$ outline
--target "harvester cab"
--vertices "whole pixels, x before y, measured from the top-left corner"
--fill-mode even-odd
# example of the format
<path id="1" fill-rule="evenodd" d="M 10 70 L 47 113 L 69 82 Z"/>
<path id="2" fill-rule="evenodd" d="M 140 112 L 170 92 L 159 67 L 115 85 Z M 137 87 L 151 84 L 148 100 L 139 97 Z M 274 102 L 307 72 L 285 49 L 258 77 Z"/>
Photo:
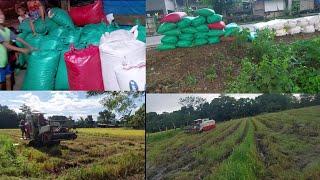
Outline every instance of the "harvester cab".
<path id="1" fill-rule="evenodd" d="M 204 119 L 198 119 L 193 121 L 193 125 L 191 126 L 186 127 L 185 130 L 186 133 L 196 133 L 206 131 L 208 131 L 215 128 L 216 126 L 215 122 L 214 120 Z"/>
<path id="2" fill-rule="evenodd" d="M 29 144 L 31 145 L 35 145 L 39 146 L 57 144 L 64 140 L 73 140 L 77 138 L 77 137 L 76 133 L 71 130 L 72 129 L 74 125 L 74 121 L 70 120 L 48 120 L 44 118 L 44 113 L 34 111 L 28 114 L 27 114 L 26 118 L 29 125 L 30 140 Z"/>

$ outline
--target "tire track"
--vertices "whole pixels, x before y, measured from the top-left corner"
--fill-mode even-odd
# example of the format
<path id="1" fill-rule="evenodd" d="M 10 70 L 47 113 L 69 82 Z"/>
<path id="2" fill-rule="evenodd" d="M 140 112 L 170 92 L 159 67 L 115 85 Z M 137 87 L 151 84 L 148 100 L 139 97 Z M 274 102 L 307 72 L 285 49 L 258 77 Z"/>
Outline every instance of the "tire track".
<path id="1" fill-rule="evenodd" d="M 199 137 L 200 141 L 197 143 L 191 146 L 184 146 L 180 148 L 179 148 L 175 154 L 176 156 L 173 157 L 175 160 L 170 161 L 175 163 L 169 164 L 163 165 L 164 166 L 158 168 L 150 167 L 150 169 L 146 171 L 149 172 L 146 177 L 149 179 L 162 179 L 163 177 L 164 176 L 168 174 L 172 174 L 172 172 L 177 172 L 181 170 L 181 169 L 185 169 L 191 167 L 192 164 L 196 162 L 192 155 L 193 151 L 194 152 L 201 147 L 201 145 L 206 143 L 211 140 L 210 136 L 212 135 L 209 133 Z M 213 137 L 213 139 L 220 138 L 218 139 L 222 140 L 231 134 L 240 126 L 241 121 L 240 120 L 237 124 L 233 123 L 231 123 L 222 129 L 219 129 L 219 132 L 222 132 L 223 134 L 218 136 L 219 137 Z M 226 135 L 223 139 L 222 135 Z"/>

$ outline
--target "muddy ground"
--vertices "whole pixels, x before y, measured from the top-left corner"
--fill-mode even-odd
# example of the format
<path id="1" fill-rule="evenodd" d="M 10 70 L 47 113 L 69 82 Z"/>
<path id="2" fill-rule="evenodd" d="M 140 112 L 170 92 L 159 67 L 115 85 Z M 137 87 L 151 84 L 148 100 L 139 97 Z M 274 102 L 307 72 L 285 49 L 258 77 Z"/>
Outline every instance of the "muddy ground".
<path id="1" fill-rule="evenodd" d="M 240 70 L 241 61 L 247 54 L 247 49 L 236 49 L 232 42 L 222 42 L 216 45 L 208 45 L 190 48 L 179 48 L 172 50 L 160 52 L 153 49 L 147 49 L 147 85 L 148 83 L 147 91 L 150 93 L 161 93 L 186 92 L 209 93 L 225 92 L 227 84 L 239 74 Z M 278 42 L 291 42 L 302 39 L 309 39 L 320 35 L 320 31 L 312 34 L 300 34 L 292 36 L 290 35 L 276 38 Z M 206 72 L 213 65 L 215 69 L 216 78 L 213 80 L 208 79 Z"/>

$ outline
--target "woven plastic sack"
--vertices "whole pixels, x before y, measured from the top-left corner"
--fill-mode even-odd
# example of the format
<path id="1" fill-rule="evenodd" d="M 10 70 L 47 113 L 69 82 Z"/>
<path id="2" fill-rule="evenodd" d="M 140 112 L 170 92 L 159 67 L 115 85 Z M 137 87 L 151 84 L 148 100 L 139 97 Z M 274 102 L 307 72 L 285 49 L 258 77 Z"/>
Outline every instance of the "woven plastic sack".
<path id="1" fill-rule="evenodd" d="M 198 15 L 203 16 L 208 16 L 216 14 L 215 13 L 215 11 L 211 9 L 207 8 L 204 8 L 200 9 L 194 12 Z"/>
<path id="2" fill-rule="evenodd" d="M 225 35 L 225 31 L 223 30 L 211 30 L 206 34 L 209 36 L 215 36 L 219 37 Z"/>
<path id="3" fill-rule="evenodd" d="M 207 17 L 207 22 L 210 24 L 217 22 L 222 21 L 223 16 L 218 14 L 215 14 Z"/>
<path id="4" fill-rule="evenodd" d="M 235 23 L 231 23 L 227 25 L 226 24 L 225 31 L 225 37 L 233 36 L 237 34 L 240 30 L 240 27 Z"/>
<path id="5" fill-rule="evenodd" d="M 192 21 L 195 17 L 185 16 L 187 17 L 183 17 L 182 20 L 177 23 L 177 25 L 181 30 L 181 28 L 185 28 L 190 26 Z"/>
<path id="6" fill-rule="evenodd" d="M 193 34 L 198 32 L 196 28 L 194 27 L 189 27 L 181 29 L 181 32 L 184 33 Z"/>
<path id="7" fill-rule="evenodd" d="M 74 46 L 71 46 L 70 51 L 66 52 L 64 56 L 66 63 L 67 68 L 69 85 L 71 90 L 104 90 L 101 67 L 99 48 L 95 46 L 89 46 L 88 48 L 79 50 L 75 49 Z"/>
<path id="8" fill-rule="evenodd" d="M 54 89 L 55 77 L 57 70 L 60 57 L 60 52 L 58 51 L 36 51 L 32 53 L 31 54 L 29 59 L 27 71 L 25 76 L 23 85 L 22 89 L 25 90 L 52 90 Z"/>
<path id="9" fill-rule="evenodd" d="M 181 32 L 179 29 L 172 29 L 174 30 L 167 31 L 163 33 L 163 35 L 172 36 L 178 36 L 182 33 Z"/>
<path id="10" fill-rule="evenodd" d="M 284 36 L 288 34 L 286 30 L 284 29 L 279 29 L 281 30 L 276 30 L 275 32 L 276 36 Z"/>
<path id="11" fill-rule="evenodd" d="M 301 32 L 301 27 L 297 26 L 293 28 L 291 28 L 287 30 L 288 34 L 292 35 L 297 34 Z"/>
<path id="12" fill-rule="evenodd" d="M 81 34 L 79 42 L 80 44 L 84 44 L 86 46 L 92 44 L 92 45 L 96 45 L 98 46 L 100 42 L 100 39 L 103 33 L 102 33 L 99 31 L 93 31 L 90 33 L 83 33 Z"/>
<path id="13" fill-rule="evenodd" d="M 315 27 L 312 25 L 308 25 L 310 26 L 307 26 L 303 28 L 302 28 L 301 32 L 304 33 L 314 33 L 315 31 Z"/>
<path id="14" fill-rule="evenodd" d="M 55 90 L 69 90 L 68 76 L 66 64 L 64 57 L 64 55 L 68 50 L 66 49 L 62 51 L 60 56 L 58 68 L 55 80 Z"/>
<path id="15" fill-rule="evenodd" d="M 126 68 L 122 66 L 119 66 L 115 68 L 115 72 L 119 86 L 121 91 L 145 91 L 146 83 L 146 68 L 145 64 L 142 64 L 136 67 Z"/>
<path id="16" fill-rule="evenodd" d="M 180 35 L 179 38 L 181 40 L 183 40 L 192 41 L 194 37 L 194 36 L 195 35 L 191 34 L 184 33 Z"/>
<path id="17" fill-rule="evenodd" d="M 222 21 L 220 21 L 215 23 L 209 24 L 208 23 L 208 28 L 212 29 L 223 30 L 225 27 L 226 26 L 224 22 Z"/>
<path id="18" fill-rule="evenodd" d="M 207 39 L 208 37 L 207 33 L 201 32 L 197 32 L 199 33 L 195 33 L 194 36 L 196 39 Z"/>
<path id="19" fill-rule="evenodd" d="M 74 28 L 74 24 L 71 18 L 68 13 L 64 10 L 59 8 L 52 8 L 48 13 L 48 17 L 52 20 L 57 24 L 61 26 L 69 27 Z"/>
<path id="20" fill-rule="evenodd" d="M 172 30 L 176 28 L 176 24 L 172 23 L 162 23 L 158 29 L 158 33 L 160 33 L 160 34 L 170 30 Z"/>
<path id="21" fill-rule="evenodd" d="M 161 40 L 162 43 L 171 44 L 175 44 L 178 40 L 177 36 L 164 36 Z"/>
<path id="22" fill-rule="evenodd" d="M 218 37 L 212 37 L 208 38 L 208 40 L 209 44 L 216 44 L 220 42 L 220 38 Z"/>
<path id="23" fill-rule="evenodd" d="M 69 29 L 64 27 L 58 27 L 54 29 L 48 32 L 50 33 L 47 33 L 51 36 L 56 37 L 60 37 L 58 38 L 63 37 L 64 37 L 69 33 Z"/>
<path id="24" fill-rule="evenodd" d="M 81 29 L 72 29 L 74 30 L 69 30 L 69 33 L 64 37 L 62 38 L 65 40 L 63 40 L 65 44 L 67 44 L 78 43 L 78 42 L 80 39 L 81 33 Z M 97 35 L 101 37 L 101 35 L 98 35 L 97 33 Z"/>
<path id="25" fill-rule="evenodd" d="M 159 44 L 156 49 L 156 50 L 161 51 L 171 50 L 176 48 L 176 46 L 172 44 L 166 44 L 162 43 L 164 44 Z"/>
<path id="26" fill-rule="evenodd" d="M 208 32 L 209 31 L 209 27 L 207 25 L 203 24 L 204 25 L 201 25 L 197 27 L 196 28 L 198 32 Z"/>
<path id="27" fill-rule="evenodd" d="M 45 22 L 48 32 L 52 32 L 50 31 L 54 30 L 59 27 L 59 25 L 55 23 L 55 22 L 48 18 L 47 19 L 46 17 Z"/>
<path id="28" fill-rule="evenodd" d="M 180 40 L 179 40 L 176 45 L 178 47 L 186 48 L 187 47 L 192 47 L 193 43 L 192 45 L 192 41 Z"/>
<path id="29" fill-rule="evenodd" d="M 24 40 L 28 35 L 27 33 L 21 33 L 16 36 Z M 17 47 L 23 48 L 24 46 L 21 42 L 17 41 L 16 42 Z"/>
<path id="30" fill-rule="evenodd" d="M 184 17 L 188 15 L 184 12 L 175 12 L 171 13 L 167 15 L 159 21 L 162 23 L 165 22 L 169 22 L 174 23 L 178 22 Z"/>
<path id="31" fill-rule="evenodd" d="M 206 39 L 195 39 L 194 44 L 194 45 L 199 46 L 204 45 L 208 43 L 208 40 Z"/>
<path id="32" fill-rule="evenodd" d="M 35 32 L 39 34 L 43 34 L 47 32 L 47 27 L 45 23 L 46 22 L 44 22 L 40 19 L 37 20 L 33 22 L 35 28 Z M 23 33 L 30 33 L 32 32 L 30 24 L 30 20 L 26 20 L 22 22 L 19 26 L 19 30 Z"/>
<path id="33" fill-rule="evenodd" d="M 139 25 L 138 28 L 138 33 L 139 31 L 137 39 L 145 43 L 146 41 L 146 27 L 144 26 Z"/>
<path id="34" fill-rule="evenodd" d="M 40 43 L 41 43 L 44 36 L 39 34 L 36 36 L 31 35 L 33 34 L 29 34 L 24 40 L 33 47 L 39 49 L 40 49 Z"/>
<path id="35" fill-rule="evenodd" d="M 62 45 L 61 41 L 57 40 L 55 37 L 51 36 L 46 36 L 42 37 L 42 38 L 40 42 L 39 49 L 44 50 L 62 50 Z"/>
<path id="36" fill-rule="evenodd" d="M 202 16 L 198 16 L 192 20 L 191 25 L 195 27 L 199 26 L 205 23 L 206 22 L 206 18 Z"/>
<path id="37" fill-rule="evenodd" d="M 106 16 L 104 12 L 103 4 L 102 0 L 96 0 L 93 4 L 89 4 L 84 6 L 75 7 L 71 7 L 69 13 L 75 25 L 76 24 L 78 26 L 83 26 L 89 24 L 96 24 L 102 21 L 107 22 Z"/>

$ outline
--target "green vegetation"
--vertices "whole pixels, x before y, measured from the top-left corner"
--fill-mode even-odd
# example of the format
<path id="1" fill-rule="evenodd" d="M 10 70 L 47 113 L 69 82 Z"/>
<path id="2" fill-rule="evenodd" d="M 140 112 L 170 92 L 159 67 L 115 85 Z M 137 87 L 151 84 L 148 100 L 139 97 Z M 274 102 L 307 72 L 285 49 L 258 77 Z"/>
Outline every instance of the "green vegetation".
<path id="1" fill-rule="evenodd" d="M 193 86 L 197 84 L 197 80 L 195 76 L 191 74 L 190 74 L 186 76 L 185 79 L 185 83 L 189 86 Z"/>
<path id="2" fill-rule="evenodd" d="M 12 179 L 16 178 L 31 179 L 77 179 L 143 179 L 145 170 L 144 166 L 145 160 L 145 139 L 143 130 L 117 129 L 101 129 L 89 128 L 87 129 L 78 129 L 79 133 L 77 139 L 73 141 L 68 141 L 62 142 L 60 146 L 36 148 L 28 146 L 26 141 L 20 139 L 20 130 L 14 129 L 0 129 L 0 179 Z"/>
<path id="3" fill-rule="evenodd" d="M 320 159 L 319 155 L 320 133 L 320 127 L 319 118 L 320 106 L 313 106 L 311 107 L 303 108 L 259 115 L 253 117 L 233 120 L 217 124 L 217 127 L 211 131 L 198 134 L 186 134 L 180 130 L 171 130 L 167 132 L 153 133 L 147 136 L 147 178 L 180 179 L 290 179 L 320 179 Z"/>
<path id="4" fill-rule="evenodd" d="M 213 81 L 217 78 L 216 69 L 215 65 L 213 65 L 205 71 L 205 75 L 208 80 Z"/>
<path id="5" fill-rule="evenodd" d="M 228 91 L 233 92 L 271 92 L 294 93 L 298 92 L 311 93 L 316 93 L 320 92 L 320 48 L 320 37 L 307 40 L 300 40 L 293 43 L 280 43 L 275 41 L 275 33 L 269 30 L 266 30 L 258 32 L 258 36 L 252 43 L 248 43 L 241 41 L 243 43 L 237 43 L 238 46 L 241 46 L 249 52 L 246 57 L 242 60 L 240 73 L 229 85 Z M 240 34 L 238 39 L 242 40 L 243 38 Z"/>

